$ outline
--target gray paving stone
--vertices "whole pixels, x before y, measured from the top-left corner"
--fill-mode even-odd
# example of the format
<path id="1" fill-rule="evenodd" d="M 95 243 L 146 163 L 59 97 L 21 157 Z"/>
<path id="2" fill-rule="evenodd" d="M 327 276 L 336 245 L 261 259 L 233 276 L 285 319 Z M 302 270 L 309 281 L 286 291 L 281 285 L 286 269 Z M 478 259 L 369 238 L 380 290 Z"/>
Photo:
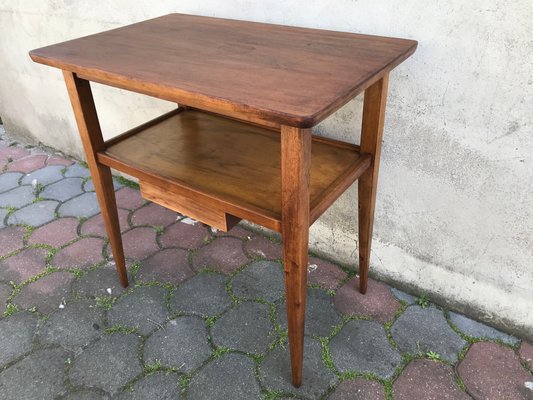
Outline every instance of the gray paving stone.
<path id="1" fill-rule="evenodd" d="M 10 285 L 2 283 L 0 283 L 0 314 L 1 312 L 5 306 L 8 299 L 11 295 L 13 291 L 13 289 Z"/>
<path id="2" fill-rule="evenodd" d="M 32 185 L 32 181 L 36 180 L 40 184 L 44 186 L 60 180 L 64 178 L 61 172 L 64 167 L 59 165 L 55 165 L 53 166 L 47 166 L 38 170 L 36 170 L 26 175 L 22 180 L 22 184 Z"/>
<path id="3" fill-rule="evenodd" d="M 6 215 L 7 217 L 8 211 L 7 209 L 0 209 L 0 228 L 6 227 L 5 220 Z"/>
<path id="4" fill-rule="evenodd" d="M 257 261 L 252 263 L 246 268 L 237 274 L 233 280 L 232 285 L 233 291 L 236 296 L 246 299 L 261 299 L 272 302 L 284 296 L 285 291 L 284 286 L 284 274 L 281 267 L 278 263 L 271 261 Z"/>
<path id="5" fill-rule="evenodd" d="M 352 371 L 373 373 L 382 378 L 387 379 L 391 377 L 394 371 L 400 364 L 402 360 L 401 356 L 396 349 L 392 347 L 387 338 L 385 330 L 382 325 L 374 321 L 360 320 L 353 320 L 348 322 L 334 338 L 330 341 L 330 353 L 334 364 L 340 372 Z"/>
<path id="6" fill-rule="evenodd" d="M 29 204 L 33 202 L 36 199 L 33 188 L 30 186 L 21 186 L 0 194 L 0 207 L 12 207 L 19 208 Z"/>
<path id="7" fill-rule="evenodd" d="M 90 179 L 86 181 L 83 186 L 84 191 L 88 192 L 90 191 L 94 191 L 94 185 L 92 179 Z M 116 191 L 122 188 L 124 186 L 115 179 L 113 179 L 113 184 L 115 191 Z"/>
<path id="8" fill-rule="evenodd" d="M 178 400 L 182 398 L 180 393 L 179 380 L 179 376 L 173 373 L 157 372 L 141 379 L 134 384 L 130 389 L 126 389 L 118 398 L 118 400 L 146 400 L 150 399 L 155 400 Z"/>
<path id="9" fill-rule="evenodd" d="M 249 400 L 262 399 L 260 388 L 254 376 L 254 362 L 244 355 L 233 353 L 229 353 L 211 362 L 196 374 L 191 381 L 188 391 L 188 399 L 195 400 L 203 400 L 207 399 L 212 400 Z"/>
<path id="10" fill-rule="evenodd" d="M 180 372 L 190 372 L 197 368 L 211 355 L 212 351 L 208 343 L 205 323 L 200 317 L 186 316 L 182 316 L 170 321 L 161 329 L 150 336 L 146 342 L 144 348 L 144 360 L 145 364 L 151 364 L 157 362 L 161 362 L 163 366 L 178 368 Z"/>
<path id="11" fill-rule="evenodd" d="M 90 346 L 82 353 L 74 359 L 69 374 L 71 383 L 76 386 L 94 387 L 99 388 L 113 395 L 119 391 L 126 383 L 130 381 L 142 372 L 142 369 L 138 357 L 139 338 L 135 335 L 113 334 L 114 335 L 104 336 L 101 340 Z"/>
<path id="12" fill-rule="evenodd" d="M 89 169 L 84 167 L 78 163 L 76 163 L 69 167 L 68 167 L 64 175 L 66 177 L 79 177 L 83 178 L 85 177 L 89 177 L 90 175 Z"/>
<path id="13" fill-rule="evenodd" d="M 326 337 L 330 335 L 334 327 L 342 323 L 342 319 L 337 313 L 333 303 L 333 298 L 323 291 L 318 289 L 307 289 L 307 296 L 306 312 L 305 325 L 305 334 L 310 335 Z M 287 319 L 285 298 L 277 304 L 277 322 L 283 329 L 287 329 Z"/>
<path id="14" fill-rule="evenodd" d="M 19 186 L 19 179 L 25 174 L 14 172 L 11 173 L 7 172 L 9 173 L 4 173 L 0 174 L 0 193 L 3 192 L 10 190 Z"/>
<path id="15" fill-rule="evenodd" d="M 35 226 L 39 226 L 49 222 L 55 219 L 55 212 L 56 208 L 59 203 L 55 201 L 40 201 L 18 210 L 8 217 L 8 224 L 22 224 Z"/>
<path id="16" fill-rule="evenodd" d="M 499 340 L 503 341 L 505 343 L 514 345 L 518 343 L 520 339 L 497 330 L 491 327 L 471 319 L 463 315 L 452 312 L 449 313 L 450 320 L 458 329 L 467 335 L 472 337 Z"/>
<path id="17" fill-rule="evenodd" d="M 457 361 L 457 353 L 467 344 L 448 324 L 441 311 L 433 307 L 423 309 L 417 306 L 410 306 L 396 321 L 391 329 L 391 333 L 394 340 L 397 344 L 400 351 L 412 354 L 425 353 L 432 351 L 436 352 L 445 360 L 452 362 Z"/>
<path id="18" fill-rule="evenodd" d="M 95 192 L 90 192 L 84 194 L 80 196 L 69 200 L 62 204 L 58 211 L 61 216 L 67 216 L 82 217 L 87 218 L 97 214 L 99 212 L 99 208 Z"/>
<path id="19" fill-rule="evenodd" d="M 225 288 L 227 278 L 219 274 L 207 273 L 200 273 L 177 288 L 173 293 L 170 300 L 170 305 L 173 312 L 183 312 L 192 313 L 205 316 L 213 316 L 221 313 L 230 307 L 232 302 Z"/>
<path id="20" fill-rule="evenodd" d="M 132 292 L 125 295 L 116 302 L 108 313 L 109 326 L 117 325 L 135 328 L 139 334 L 146 335 L 158 328 L 168 317 L 168 311 L 165 302 L 165 298 L 167 291 L 163 288 L 155 286 L 147 286 L 137 288 Z"/>
<path id="21" fill-rule="evenodd" d="M 302 384 L 300 388 L 295 388 L 291 382 L 291 372 L 289 350 L 289 346 L 283 347 L 279 346 L 266 356 L 259 369 L 259 375 L 264 386 L 272 390 L 295 394 L 311 399 L 320 399 L 329 387 L 334 385 L 336 381 L 336 377 L 324 364 L 322 360 L 322 345 L 317 341 L 308 337 L 304 341 L 303 379 Z"/>
<path id="22" fill-rule="evenodd" d="M 269 307 L 264 304 L 249 302 L 244 302 L 235 308 L 230 310 L 221 317 L 215 324 L 211 331 L 214 343 L 219 346 L 226 347 L 244 352 L 261 354 L 265 352 L 275 337 L 272 324 L 269 317 Z"/>
<path id="23" fill-rule="evenodd" d="M 61 400 L 105 400 L 109 399 L 109 396 L 92 391 L 88 390 L 80 390 L 82 391 L 77 391 L 69 393 L 69 394 L 64 397 L 61 398 Z"/>
<path id="24" fill-rule="evenodd" d="M 390 289 L 392 293 L 398 300 L 403 301 L 408 304 L 408 305 L 413 304 L 416 302 L 416 297 L 400 290 L 395 288 L 390 288 Z"/>
<path id="25" fill-rule="evenodd" d="M 65 361 L 68 356 L 68 352 L 60 348 L 40 350 L 28 356 L 22 360 L 8 368 L 0 374 L 0 391 L 2 400 L 51 400 L 65 393 L 64 378 Z"/>
<path id="26" fill-rule="evenodd" d="M 39 330 L 40 343 L 44 344 L 59 344 L 68 349 L 75 350 L 82 348 L 101 337 L 103 332 L 103 311 L 92 302 L 85 300 L 74 302 L 67 302 L 64 309 L 59 309 L 48 318 Z"/>
<path id="27" fill-rule="evenodd" d="M 0 368 L 19 357 L 27 353 L 32 349 L 34 336 L 38 320 L 37 316 L 28 312 L 20 312 L 0 320 Z"/>
<path id="28" fill-rule="evenodd" d="M 126 289 L 121 287 L 117 274 L 114 263 L 112 262 L 94 270 L 92 270 L 78 279 L 73 284 L 73 293 L 93 299 L 97 297 L 112 296 L 118 296 L 123 293 Z M 131 276 L 128 276 L 130 284 L 132 283 Z"/>
<path id="29" fill-rule="evenodd" d="M 40 194 L 40 197 L 47 199 L 62 201 L 65 201 L 79 195 L 83 193 L 82 186 L 82 178 L 67 178 L 47 186 L 44 189 Z"/>

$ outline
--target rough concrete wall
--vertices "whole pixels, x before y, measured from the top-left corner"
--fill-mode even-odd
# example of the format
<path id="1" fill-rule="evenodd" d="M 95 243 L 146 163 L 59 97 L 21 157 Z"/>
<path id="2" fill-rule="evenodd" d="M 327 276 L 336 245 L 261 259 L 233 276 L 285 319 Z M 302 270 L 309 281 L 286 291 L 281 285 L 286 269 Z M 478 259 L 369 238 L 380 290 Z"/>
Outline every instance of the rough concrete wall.
<path id="1" fill-rule="evenodd" d="M 41 142 L 79 157 L 83 155 L 59 71 L 31 63 L 27 53 L 30 49 L 171 12 L 180 12 L 410 38 L 419 40 L 419 48 L 414 56 L 392 73 L 380 176 L 372 264 L 373 274 L 431 296 L 460 310 L 470 310 L 486 321 L 533 337 L 533 106 L 533 3 L 529 0 L 452 0 L 428 2 L 420 0 L 358 1 L 295 0 L 290 2 L 230 0 L 225 2 L 210 0 L 201 2 L 152 0 L 148 2 L 59 0 L 39 2 L 0 0 L 0 114 L 10 134 L 27 141 Z M 350 265 L 356 265 L 357 244 L 356 191 L 353 186 L 312 228 L 311 243 L 313 249 Z M 96 86 L 95 95 L 104 130 L 109 137 L 173 107 L 167 103 L 120 91 Z M 324 135 L 357 142 L 362 101 L 359 97 L 315 129 Z"/>

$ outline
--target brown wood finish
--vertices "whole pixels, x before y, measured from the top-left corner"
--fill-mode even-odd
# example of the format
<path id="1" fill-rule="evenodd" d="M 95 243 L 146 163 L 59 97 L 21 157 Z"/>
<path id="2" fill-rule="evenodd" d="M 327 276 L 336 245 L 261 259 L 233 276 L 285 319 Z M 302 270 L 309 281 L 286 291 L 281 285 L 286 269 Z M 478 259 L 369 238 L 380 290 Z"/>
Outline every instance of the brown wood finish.
<path id="1" fill-rule="evenodd" d="M 288 328 L 293 385 L 299 387 L 302 382 L 303 353 L 306 297 L 307 267 L 308 263 L 309 209 L 311 170 L 311 133 L 309 129 L 301 129 L 292 127 L 282 126 L 281 131 L 281 155 L 282 219 L 283 254 L 284 263 Z"/>
<path id="2" fill-rule="evenodd" d="M 70 72 L 64 71 L 63 73 L 80 134 L 101 212 L 109 238 L 118 275 L 122 286 L 127 287 L 128 281 L 121 235 L 112 176 L 110 168 L 99 163 L 96 157 L 97 151 L 102 151 L 105 147 L 100 127 L 89 82 L 80 79 Z"/>
<path id="3" fill-rule="evenodd" d="M 365 90 L 360 148 L 362 153 L 372 155 L 371 167 L 366 170 L 358 179 L 358 208 L 359 230 L 359 288 L 361 293 L 366 294 L 371 251 L 371 246 L 378 178 L 381 149 L 388 85 L 388 74 Z"/>
<path id="4" fill-rule="evenodd" d="M 30 55 L 34 61 L 76 73 L 82 78 L 146 94 L 182 104 L 250 121 L 276 123 L 302 127 L 314 126 L 363 90 L 372 82 L 380 78 L 404 60 L 415 51 L 417 42 L 409 40 L 330 31 L 179 14 L 171 14 L 161 17 L 31 51 Z"/>
<path id="5" fill-rule="evenodd" d="M 194 110 L 186 110 L 179 113 L 168 113 L 166 119 L 157 119 L 156 123 L 147 123 L 144 130 L 133 130 L 136 134 L 123 136 L 123 140 L 116 141 L 103 152 L 98 153 L 100 162 L 138 178 L 142 181 L 154 184 L 179 195 L 183 189 L 196 192 L 195 205 L 218 210 L 262 225 L 277 231 L 281 231 L 280 132 Z M 310 195 L 311 207 L 311 222 L 315 221 L 343 191 L 357 179 L 370 164 L 370 156 L 360 157 L 358 147 L 333 140 L 316 137 L 313 141 Z M 212 220 L 211 209 L 203 219 L 199 213 L 202 207 L 197 208 L 194 217 L 208 224 Z"/>

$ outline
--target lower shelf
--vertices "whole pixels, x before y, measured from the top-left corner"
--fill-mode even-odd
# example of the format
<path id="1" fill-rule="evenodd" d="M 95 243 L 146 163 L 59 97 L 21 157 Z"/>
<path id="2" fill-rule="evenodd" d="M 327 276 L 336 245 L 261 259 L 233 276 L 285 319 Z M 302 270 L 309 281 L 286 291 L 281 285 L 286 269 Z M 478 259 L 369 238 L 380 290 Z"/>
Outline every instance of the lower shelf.
<path id="1" fill-rule="evenodd" d="M 178 109 L 109 141 L 106 150 L 98 154 L 99 162 L 138 178 L 141 183 L 141 190 L 148 199 L 223 230 L 230 228 L 232 224 L 240 219 L 245 219 L 279 232 L 281 225 L 280 135 L 277 131 L 199 111 Z M 311 224 L 369 167 L 371 159 L 369 155 L 361 155 L 357 146 L 319 137 L 313 137 L 312 148 L 310 197 L 310 218 Z"/>

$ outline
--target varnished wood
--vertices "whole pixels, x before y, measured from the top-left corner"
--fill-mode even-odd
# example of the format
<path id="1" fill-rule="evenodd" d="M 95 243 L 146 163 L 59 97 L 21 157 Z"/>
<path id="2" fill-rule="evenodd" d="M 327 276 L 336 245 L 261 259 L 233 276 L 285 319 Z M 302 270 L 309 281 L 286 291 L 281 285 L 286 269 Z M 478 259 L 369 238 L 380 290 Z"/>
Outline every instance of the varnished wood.
<path id="1" fill-rule="evenodd" d="M 282 223 L 283 254 L 285 277 L 288 329 L 293 386 L 299 387 L 302 382 L 302 376 L 307 274 L 308 257 L 309 215 L 309 207 L 312 158 L 311 157 L 311 130 L 282 126 L 281 131 L 281 159 Z"/>
<path id="2" fill-rule="evenodd" d="M 140 182 L 140 190 L 143 197 L 148 200 L 202 222 L 219 230 L 226 232 L 238 223 L 240 219 L 228 214 L 223 210 L 216 208 L 216 203 L 212 202 L 205 202 L 191 201 L 190 196 L 181 195 L 177 193 L 150 183 Z"/>
<path id="3" fill-rule="evenodd" d="M 358 208 L 359 230 L 359 288 L 361 293 L 366 294 L 371 251 L 371 246 L 377 188 L 381 149 L 388 85 L 388 74 L 374 84 L 365 91 L 363 110 L 363 114 L 360 149 L 362 154 L 369 154 L 372 158 L 371 166 L 358 179 Z"/>
<path id="4" fill-rule="evenodd" d="M 254 122 L 282 124 L 301 127 L 310 127 L 315 125 L 395 67 L 415 51 L 417 42 L 409 40 L 330 31 L 179 14 L 171 14 L 165 16 L 31 51 L 30 55 L 34 61 L 77 73 L 81 78 L 150 95 L 178 103 Z"/>
<path id="5" fill-rule="evenodd" d="M 80 79 L 70 72 L 64 71 L 64 77 L 82 141 L 95 190 L 106 229 L 108 234 L 117 271 L 122 287 L 128 287 L 128 281 L 121 235 L 112 176 L 110 168 L 99 163 L 96 157 L 97 152 L 102 151 L 105 147 L 97 115 L 89 82 Z"/>
<path id="6" fill-rule="evenodd" d="M 194 192 L 196 204 L 254 222 L 280 232 L 282 218 L 280 168 L 280 132 L 193 110 L 186 110 L 178 114 L 169 113 L 167 119 L 161 119 L 132 135 L 127 135 L 99 154 L 100 162 L 181 196 L 189 196 Z M 370 164 L 370 156 L 360 157 L 358 147 L 330 139 L 313 137 L 310 197 L 311 201 L 310 222 L 315 221 L 343 191 L 357 179 Z M 194 217 L 208 224 L 212 216 L 207 214 L 205 218 L 198 214 L 202 207 L 198 207 Z"/>

